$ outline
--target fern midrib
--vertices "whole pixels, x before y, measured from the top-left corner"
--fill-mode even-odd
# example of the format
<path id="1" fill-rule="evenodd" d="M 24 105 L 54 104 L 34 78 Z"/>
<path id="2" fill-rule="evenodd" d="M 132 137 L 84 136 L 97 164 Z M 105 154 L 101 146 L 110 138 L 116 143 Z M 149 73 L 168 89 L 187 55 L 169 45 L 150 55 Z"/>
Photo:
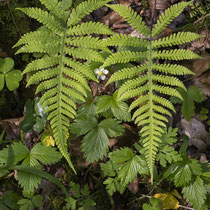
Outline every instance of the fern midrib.
<path id="1" fill-rule="evenodd" d="M 61 94 L 62 96 L 62 81 L 64 65 L 63 59 L 64 57 L 64 53 L 65 43 L 67 27 L 68 19 L 71 13 L 71 11 L 70 11 L 67 19 L 66 22 L 63 34 L 62 46 L 61 51 L 60 66 L 60 70 L 58 78 L 58 110 L 58 115 L 59 137 L 60 143 L 63 143 L 63 136 L 62 126 L 63 128 L 62 120 L 61 105 L 62 99 Z M 68 159 L 69 158 L 65 157 L 70 166 L 73 170 L 76 174 L 76 172 L 72 164 Z M 64 153 L 66 152 L 64 151 L 63 151 Z M 66 155 L 64 154 L 63 154 L 64 156 Z"/>
<path id="2" fill-rule="evenodd" d="M 149 72 L 148 70 L 149 78 L 149 103 L 150 111 L 149 109 L 150 114 L 150 118 L 149 116 L 150 122 L 150 132 L 149 139 L 150 143 L 149 150 L 149 165 L 151 177 L 151 183 L 153 183 L 153 162 L 152 158 L 153 150 L 152 144 L 153 140 L 153 103 L 152 99 L 153 99 L 152 80 L 152 28 L 150 31 L 150 37 L 149 54 Z"/>

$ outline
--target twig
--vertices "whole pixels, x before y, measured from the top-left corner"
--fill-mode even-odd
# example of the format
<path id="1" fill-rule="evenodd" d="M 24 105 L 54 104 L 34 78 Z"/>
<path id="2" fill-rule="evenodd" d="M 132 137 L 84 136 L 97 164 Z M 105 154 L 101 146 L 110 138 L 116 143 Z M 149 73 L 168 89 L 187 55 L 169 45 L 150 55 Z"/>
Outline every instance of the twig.
<path id="1" fill-rule="evenodd" d="M 209 16 L 210 16 L 210 13 L 209 13 L 204 16 L 195 21 L 194 24 L 196 24 L 204 19 Z"/>

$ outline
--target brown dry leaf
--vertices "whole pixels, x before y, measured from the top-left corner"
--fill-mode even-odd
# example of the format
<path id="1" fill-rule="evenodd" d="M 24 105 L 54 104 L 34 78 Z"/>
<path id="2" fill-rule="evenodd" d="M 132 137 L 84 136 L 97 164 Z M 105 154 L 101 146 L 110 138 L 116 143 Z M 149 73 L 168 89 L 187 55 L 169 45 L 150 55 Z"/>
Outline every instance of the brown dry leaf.
<path id="1" fill-rule="evenodd" d="M 110 138 L 109 141 L 110 142 L 109 147 L 112 148 L 118 141 L 118 140 L 114 138 Z"/>
<path id="2" fill-rule="evenodd" d="M 165 10 L 170 6 L 167 0 L 156 0 L 156 10 Z M 149 0 L 150 9 L 153 10 L 154 10 L 154 6 L 155 0 Z"/>
<path id="3" fill-rule="evenodd" d="M 130 191 L 131 192 L 134 194 L 136 194 L 139 190 L 139 180 L 137 176 L 132 183 L 128 185 L 128 188 Z"/>
<path id="4" fill-rule="evenodd" d="M 130 1 L 120 0 L 120 4 L 122 4 L 126 6 L 130 6 L 131 4 L 131 2 Z"/>
<path id="5" fill-rule="evenodd" d="M 20 131 L 19 124 L 23 119 L 23 117 L 19 117 L 21 118 L 15 118 L 2 120 L 1 125 L 6 132 L 6 139 L 16 139 L 14 140 L 20 139 Z"/>
<path id="6" fill-rule="evenodd" d="M 202 57 L 201 59 L 197 59 L 192 61 L 192 69 L 195 74 L 195 77 L 199 77 L 201 75 L 206 71 L 209 69 L 210 65 L 210 54 L 208 54 L 208 53 L 204 51 L 200 56 Z M 209 82 L 210 84 L 210 81 Z"/>

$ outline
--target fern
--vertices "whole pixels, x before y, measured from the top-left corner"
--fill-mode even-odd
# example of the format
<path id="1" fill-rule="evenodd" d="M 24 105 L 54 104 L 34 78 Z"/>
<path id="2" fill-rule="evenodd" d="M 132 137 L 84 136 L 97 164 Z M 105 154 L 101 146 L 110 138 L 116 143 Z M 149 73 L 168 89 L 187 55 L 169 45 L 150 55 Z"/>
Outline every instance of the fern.
<path id="1" fill-rule="evenodd" d="M 104 61 L 103 57 L 99 54 L 98 50 L 106 50 L 99 39 L 95 37 L 91 37 L 90 34 L 99 34 L 101 33 L 110 35 L 114 33 L 109 28 L 102 24 L 92 22 L 79 24 L 80 20 L 86 15 L 111 1 L 112 0 L 89 0 L 80 4 L 75 8 L 70 11 L 68 9 L 71 4 L 67 5 L 66 0 L 59 1 L 55 0 L 39 0 L 48 10 L 43 10 L 39 8 L 20 8 L 24 13 L 40 22 L 44 25 L 36 31 L 23 35 L 15 47 L 22 46 L 16 53 L 29 53 L 40 52 L 45 54 L 42 58 L 32 61 L 26 68 L 24 73 L 33 73 L 27 85 L 39 84 L 35 93 L 44 92 L 40 101 L 43 107 L 47 107 L 45 111 L 50 113 L 48 117 L 50 121 L 53 130 L 55 141 L 60 151 L 67 161 L 71 168 L 75 171 L 70 159 L 67 148 L 67 133 L 70 122 L 70 118 L 74 118 L 76 113 L 76 105 L 75 100 L 78 99 L 84 102 L 84 97 L 87 96 L 87 91 L 91 91 L 86 80 L 91 79 L 97 81 L 93 73 L 88 65 L 75 60 L 75 58 L 100 62 Z"/>
<path id="2" fill-rule="evenodd" d="M 118 101 L 126 100 L 135 97 L 135 99 L 130 106 L 130 111 L 136 109 L 133 115 L 133 119 L 135 123 L 142 127 L 140 133 L 142 137 L 142 143 L 145 149 L 145 155 L 150 171 L 152 182 L 153 180 L 153 166 L 160 143 L 162 142 L 161 137 L 164 132 L 163 128 L 168 120 L 167 116 L 170 117 L 171 115 L 170 111 L 175 111 L 173 105 L 169 100 L 164 98 L 156 93 L 160 93 L 164 95 L 175 96 L 182 100 L 182 96 L 180 94 L 174 87 L 179 87 L 185 89 L 184 85 L 175 75 L 192 74 L 190 70 L 179 65 L 173 64 L 158 64 L 158 59 L 176 60 L 193 59 L 199 58 L 199 56 L 192 52 L 184 49 L 160 50 L 157 48 L 161 47 L 177 45 L 191 41 L 202 37 L 194 33 L 179 32 L 168 37 L 155 40 L 155 37 L 163 31 L 173 20 L 176 17 L 183 11 L 185 7 L 191 4 L 193 2 L 183 2 L 174 5 L 162 14 L 153 29 L 149 30 L 140 16 L 129 7 L 122 5 L 107 5 L 118 13 L 136 30 L 144 36 L 143 40 L 140 38 L 123 35 L 114 35 L 105 40 L 104 41 L 104 46 L 115 46 L 119 47 L 124 46 L 129 47 L 142 47 L 143 51 L 130 51 L 129 48 L 126 49 L 108 56 L 101 68 L 103 68 L 118 63 L 139 62 L 145 60 L 144 64 L 135 67 L 125 68 L 113 74 L 107 83 L 107 85 L 113 82 L 125 79 L 129 79 L 119 88 L 118 97 Z"/>

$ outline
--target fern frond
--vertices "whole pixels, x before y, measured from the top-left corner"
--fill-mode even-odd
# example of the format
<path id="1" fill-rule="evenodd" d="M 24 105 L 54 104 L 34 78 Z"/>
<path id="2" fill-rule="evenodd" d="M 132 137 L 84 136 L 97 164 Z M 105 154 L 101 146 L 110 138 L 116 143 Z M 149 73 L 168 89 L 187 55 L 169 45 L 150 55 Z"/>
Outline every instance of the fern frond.
<path id="1" fill-rule="evenodd" d="M 52 43 L 48 42 L 43 43 L 41 42 L 32 42 L 29 44 L 25 45 L 19 49 L 16 53 L 16 54 L 23 53 L 35 53 L 35 52 L 51 54 L 55 54 L 59 53 L 60 49 L 60 43 L 55 43 L 53 46 Z"/>
<path id="2" fill-rule="evenodd" d="M 148 40 L 140 39 L 137 37 L 132 37 L 131 35 L 121 34 L 118 34 L 114 35 L 104 40 L 103 41 L 103 45 L 106 46 L 124 46 L 141 47 L 148 47 L 150 43 Z"/>
<path id="3" fill-rule="evenodd" d="M 93 22 L 89 21 L 91 22 L 82 23 L 75 26 L 71 27 L 67 30 L 67 35 L 84 35 L 97 34 L 101 34 L 110 35 L 114 34 L 107 26 L 99 22 Z"/>
<path id="4" fill-rule="evenodd" d="M 129 7 L 119 4 L 115 4 L 117 5 L 106 5 L 109 7 L 119 14 L 121 16 L 137 31 L 147 37 L 150 33 L 150 31 L 143 21 L 141 16 L 138 15 L 137 12 L 136 12 Z"/>
<path id="5" fill-rule="evenodd" d="M 135 76 L 140 75 L 138 74 L 142 73 L 148 69 L 148 65 L 147 63 L 142 65 L 141 65 L 133 67 L 134 68 L 124 68 L 118 71 L 110 77 L 109 81 L 107 82 L 106 86 L 112 82 L 125 79 L 133 78 Z"/>
<path id="6" fill-rule="evenodd" d="M 81 63 L 70 58 L 66 57 L 65 56 L 63 60 L 64 64 L 65 64 L 70 67 L 82 74 L 83 74 L 83 76 L 94 81 L 97 81 L 97 79 L 96 79 L 94 74 L 93 73 L 93 72 L 89 67 L 87 64 Z"/>
<path id="7" fill-rule="evenodd" d="M 201 57 L 189 50 L 179 49 L 173 49 L 175 50 L 171 50 L 155 51 L 153 52 L 152 56 L 153 60 L 155 58 L 163 59 L 174 60 L 184 60 L 197 59 L 201 58 Z"/>
<path id="8" fill-rule="evenodd" d="M 28 64 L 23 72 L 23 74 L 24 74 L 35 71 L 51 67 L 57 65 L 59 62 L 59 56 L 51 56 L 45 55 L 45 56 L 39 59 L 35 60 Z"/>
<path id="9" fill-rule="evenodd" d="M 100 49 L 105 51 L 109 51 L 110 52 L 108 48 L 107 47 L 102 45 L 102 40 L 101 40 L 98 38 L 93 37 L 89 36 L 80 36 L 82 37 L 68 38 L 66 39 L 66 43 L 72 45 L 72 46 L 85 47 L 93 49 Z"/>
<path id="10" fill-rule="evenodd" d="M 155 74 L 155 76 L 153 73 L 152 78 L 152 80 L 163 83 L 163 84 L 167 85 L 180 87 L 186 90 L 185 86 L 184 85 L 178 78 L 170 76 L 167 76 Z"/>
<path id="11" fill-rule="evenodd" d="M 28 34 L 23 35 L 20 39 L 12 48 L 17 47 L 21 45 L 27 45 L 29 43 L 34 42 L 38 42 L 45 43 L 49 40 L 51 43 L 56 42 L 60 42 L 60 37 L 59 37 L 55 34 L 49 32 L 51 31 L 47 30 L 37 30 L 37 31 L 26 33 Z"/>
<path id="12" fill-rule="evenodd" d="M 85 48 L 75 48 L 71 47 L 73 48 L 66 48 L 65 47 L 64 52 L 71 56 L 76 57 L 82 59 L 94 61 L 98 62 L 102 62 L 103 64 L 104 60 L 104 59 L 98 51 L 97 53 L 97 51 Z"/>
<path id="13" fill-rule="evenodd" d="M 58 72 L 58 69 L 56 68 L 52 69 L 49 69 L 41 71 L 39 71 L 31 76 L 28 82 L 26 87 L 27 87 L 33 84 L 36 84 L 42 81 L 42 80 L 46 80 L 51 78 L 57 76 Z"/>
<path id="14" fill-rule="evenodd" d="M 164 38 L 152 41 L 152 48 L 165 47 L 169 46 L 178 45 L 193 41 L 200 38 L 204 36 L 202 36 L 198 34 L 190 32 L 177 32 L 179 33 L 175 33 L 170 36 L 164 37 Z"/>
<path id="15" fill-rule="evenodd" d="M 67 24 L 69 25 L 69 26 L 77 24 L 83 18 L 88 14 L 89 14 L 95 10 L 98 9 L 111 1 L 112 0 L 99 0 L 101 1 L 95 0 L 89 0 L 84 2 L 83 2 L 80 4 L 74 9 L 73 8 Z"/>
<path id="16" fill-rule="evenodd" d="M 152 31 L 152 37 L 155 37 L 157 35 L 167 27 L 177 16 L 181 14 L 181 13 L 188 5 L 192 4 L 192 1 L 188 2 L 183 2 L 176 4 L 175 4 L 169 8 L 163 13 L 162 13 L 157 22 Z"/>
<path id="17" fill-rule="evenodd" d="M 143 60 L 147 58 L 147 52 L 136 52 L 126 51 L 123 51 L 116 53 L 109 56 L 104 62 L 104 63 L 101 68 L 106 67 L 104 66 L 108 66 L 118 63 L 127 63 L 131 61 L 138 61 Z"/>
<path id="18" fill-rule="evenodd" d="M 191 74 L 195 74 L 187 68 L 183 66 L 175 64 L 154 64 L 153 62 L 152 67 L 152 69 L 156 70 L 160 72 L 166 73 L 167 75 L 167 73 L 175 75 L 180 75 Z"/>
<path id="19" fill-rule="evenodd" d="M 60 21 L 56 20 L 54 16 L 50 14 L 46 11 L 43 10 L 39 8 L 18 8 L 16 9 L 20 10 L 32 18 L 36 19 L 38 21 L 46 26 L 46 27 L 55 32 L 59 35 L 61 35 L 63 31 L 63 27 Z"/>

